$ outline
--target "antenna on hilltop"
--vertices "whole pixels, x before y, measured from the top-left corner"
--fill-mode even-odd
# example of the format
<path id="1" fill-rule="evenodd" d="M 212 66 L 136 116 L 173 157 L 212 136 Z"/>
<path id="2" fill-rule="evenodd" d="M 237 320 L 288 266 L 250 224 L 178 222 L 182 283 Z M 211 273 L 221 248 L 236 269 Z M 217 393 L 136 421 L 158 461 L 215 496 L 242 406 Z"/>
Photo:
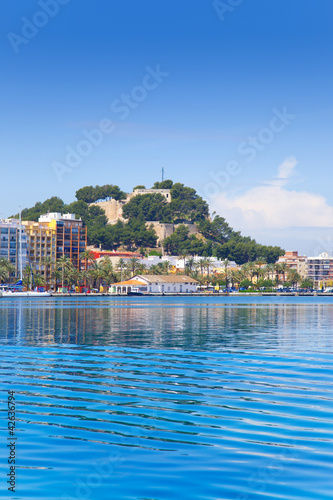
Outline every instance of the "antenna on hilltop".
<path id="1" fill-rule="evenodd" d="M 161 171 L 162 173 L 162 183 L 164 180 L 164 167 L 163 166 Z"/>

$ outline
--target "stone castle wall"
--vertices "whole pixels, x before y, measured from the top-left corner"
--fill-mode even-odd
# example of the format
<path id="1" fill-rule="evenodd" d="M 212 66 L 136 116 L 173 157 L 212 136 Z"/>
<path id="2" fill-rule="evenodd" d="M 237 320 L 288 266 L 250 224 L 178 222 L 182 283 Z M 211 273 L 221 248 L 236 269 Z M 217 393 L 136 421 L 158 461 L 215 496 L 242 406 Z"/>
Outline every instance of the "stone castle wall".
<path id="1" fill-rule="evenodd" d="M 108 201 L 104 201 L 93 203 L 91 203 L 90 206 L 98 206 L 104 210 L 107 218 L 108 220 L 108 224 L 114 224 L 119 220 L 125 221 L 125 220 L 122 215 L 122 208 L 126 202 L 126 200 L 118 201 L 114 199 L 112 199 Z"/>
<path id="2" fill-rule="evenodd" d="M 124 222 L 128 219 L 123 218 L 122 209 L 125 204 L 130 201 L 130 199 L 139 194 L 154 194 L 159 193 L 166 197 L 167 201 L 170 202 L 171 198 L 170 189 L 135 189 L 132 193 L 127 195 L 125 200 L 118 201 L 114 199 L 89 204 L 92 206 L 97 205 L 104 210 L 109 224 L 115 224 L 119 220 Z M 146 222 L 147 227 L 152 224 L 158 237 L 157 244 L 160 245 L 163 240 L 174 233 L 175 229 L 181 224 L 161 223 L 157 221 Z M 187 224 L 185 223 L 189 230 L 189 234 L 199 234 L 199 230 L 195 224 Z"/>
<path id="3" fill-rule="evenodd" d="M 126 202 L 127 202 L 132 198 L 137 195 L 154 194 L 160 194 L 166 198 L 167 202 L 171 202 L 171 190 L 169 189 L 135 189 L 132 193 L 127 196 Z"/>
<path id="4" fill-rule="evenodd" d="M 177 228 L 180 224 L 165 223 L 161 223 L 157 221 L 150 221 L 152 222 L 147 222 L 146 225 L 148 227 L 151 225 L 153 225 L 155 231 L 158 237 L 157 244 L 158 245 L 160 245 L 163 240 L 173 234 Z M 198 227 L 194 224 L 189 224 L 185 223 L 186 226 L 189 230 L 189 234 L 199 234 L 199 232 Z"/>

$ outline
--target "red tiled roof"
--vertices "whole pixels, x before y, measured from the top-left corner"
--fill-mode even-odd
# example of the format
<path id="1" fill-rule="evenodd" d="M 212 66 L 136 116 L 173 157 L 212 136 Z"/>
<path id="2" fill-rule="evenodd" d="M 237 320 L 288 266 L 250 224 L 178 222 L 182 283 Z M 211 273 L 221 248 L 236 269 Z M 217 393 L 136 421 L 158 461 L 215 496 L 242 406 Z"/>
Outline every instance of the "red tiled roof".
<path id="1" fill-rule="evenodd" d="M 126 257 L 130 258 L 133 257 L 142 258 L 142 254 L 134 252 L 127 251 L 129 252 L 124 251 L 124 252 L 109 251 L 95 250 L 91 250 L 92 255 L 93 254 L 96 259 L 99 258 L 106 256 L 115 257 Z"/>

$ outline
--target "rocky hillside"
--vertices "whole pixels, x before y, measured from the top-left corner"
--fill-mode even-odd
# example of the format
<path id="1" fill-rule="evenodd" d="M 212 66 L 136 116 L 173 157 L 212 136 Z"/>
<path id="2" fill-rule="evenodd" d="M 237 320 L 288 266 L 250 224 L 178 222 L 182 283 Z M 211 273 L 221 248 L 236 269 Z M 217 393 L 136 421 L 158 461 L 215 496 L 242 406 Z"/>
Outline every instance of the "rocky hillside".
<path id="1" fill-rule="evenodd" d="M 187 254 L 219 257 L 234 260 L 240 264 L 260 258 L 270 263 L 275 261 L 285 252 L 279 247 L 261 245 L 249 237 L 245 237 L 231 228 L 223 217 L 216 215 L 211 221 L 208 204 L 193 189 L 167 179 L 163 182 L 157 182 L 148 190 L 143 186 L 136 186 L 130 196 L 113 185 L 83 187 L 76 192 L 76 200 L 67 205 L 58 197 L 53 197 L 43 202 L 38 202 L 31 208 L 22 210 L 22 220 L 37 220 L 42 213 L 51 212 L 71 212 L 82 218 L 87 228 L 89 244 L 101 245 L 103 249 L 117 249 L 123 247 L 130 250 L 140 249 L 141 253 L 148 249 L 157 248 L 158 244 L 163 246 L 165 251 L 171 254 Z M 118 208 L 117 217 L 111 221 L 103 207 L 111 200 L 116 200 Z M 168 232 L 162 233 L 167 237 L 159 239 L 155 230 L 157 223 L 168 226 Z"/>

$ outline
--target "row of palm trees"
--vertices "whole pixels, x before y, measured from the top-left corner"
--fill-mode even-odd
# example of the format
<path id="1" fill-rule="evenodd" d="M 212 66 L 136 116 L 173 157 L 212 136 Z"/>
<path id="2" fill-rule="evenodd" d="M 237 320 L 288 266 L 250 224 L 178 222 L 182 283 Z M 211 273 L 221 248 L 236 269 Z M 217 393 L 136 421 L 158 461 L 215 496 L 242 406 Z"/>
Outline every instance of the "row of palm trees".
<path id="1" fill-rule="evenodd" d="M 229 262 L 226 258 L 222 263 L 223 271 L 217 273 L 209 274 L 213 267 L 213 259 L 207 257 L 196 260 L 192 258 L 185 260 L 185 272 L 198 279 L 205 284 L 210 284 L 214 285 L 218 284 L 227 286 L 238 287 L 242 284 L 256 288 L 263 286 L 275 286 L 288 283 L 294 286 L 301 282 L 302 278 L 296 270 L 292 269 L 285 263 L 266 264 L 262 259 L 244 264 L 236 269 L 229 268 Z"/>
<path id="2" fill-rule="evenodd" d="M 222 263 L 223 271 L 218 273 L 212 272 L 214 267 L 214 260 L 209 257 L 195 259 L 184 254 L 179 256 L 179 260 L 184 260 L 184 271 L 176 270 L 170 261 L 164 260 L 159 263 L 148 268 L 137 258 L 121 259 L 114 265 L 109 257 L 105 257 L 97 262 L 91 251 L 85 250 L 79 257 L 84 264 L 85 270 L 77 270 L 66 256 L 59 257 L 56 262 L 49 257 L 45 257 L 42 261 L 44 268 L 44 275 L 37 272 L 33 274 L 30 265 L 23 270 L 23 284 L 28 287 L 44 285 L 48 288 L 52 283 L 56 289 L 60 283 L 62 287 L 67 286 L 85 286 L 98 288 L 102 285 L 107 286 L 113 283 L 128 279 L 137 274 L 168 274 L 172 272 L 187 274 L 196 279 L 203 285 L 213 284 L 211 285 L 238 286 L 243 284 L 257 288 L 269 282 L 271 286 L 289 282 L 293 286 L 300 282 L 302 278 L 295 270 L 289 268 L 286 263 L 267 264 L 261 258 L 254 262 L 243 264 L 239 269 L 231 269 L 226 258 Z M 7 259 L 0 258 L 0 282 L 8 281 L 15 268 Z"/>

